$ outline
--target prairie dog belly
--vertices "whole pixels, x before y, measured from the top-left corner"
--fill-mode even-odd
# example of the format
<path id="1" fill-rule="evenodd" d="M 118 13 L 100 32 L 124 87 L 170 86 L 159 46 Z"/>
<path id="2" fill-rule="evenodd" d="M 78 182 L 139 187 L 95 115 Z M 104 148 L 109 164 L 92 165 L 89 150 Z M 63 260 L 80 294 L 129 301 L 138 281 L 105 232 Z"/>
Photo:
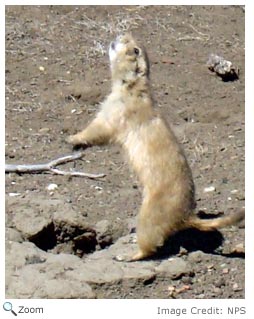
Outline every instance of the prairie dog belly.
<path id="1" fill-rule="evenodd" d="M 162 191 L 171 193 L 178 192 L 178 188 L 187 187 L 187 191 L 189 191 L 189 185 L 192 184 L 192 179 L 191 172 L 185 157 L 175 137 L 170 128 L 165 125 L 164 121 L 161 118 L 157 117 L 147 122 L 134 129 L 130 130 L 127 134 L 123 145 L 128 154 L 130 162 L 133 167 L 146 191 L 151 191 L 153 192 Z"/>

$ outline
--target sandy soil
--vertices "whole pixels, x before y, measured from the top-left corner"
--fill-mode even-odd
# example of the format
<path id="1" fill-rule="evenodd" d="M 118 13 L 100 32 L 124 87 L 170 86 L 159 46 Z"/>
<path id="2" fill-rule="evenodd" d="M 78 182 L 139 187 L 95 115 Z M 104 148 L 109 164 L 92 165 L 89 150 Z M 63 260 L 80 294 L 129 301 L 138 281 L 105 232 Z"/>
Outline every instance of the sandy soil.
<path id="1" fill-rule="evenodd" d="M 244 79 L 244 10 L 239 6 L 118 6 L 86 6 L 80 7 L 68 6 L 6 6 L 6 163 L 39 163 L 73 152 L 63 139 L 84 127 L 97 111 L 100 103 L 110 90 L 110 74 L 108 65 L 107 46 L 117 33 L 131 31 L 146 47 L 151 61 L 151 81 L 157 108 L 162 112 L 174 129 L 185 150 L 194 176 L 198 209 L 216 215 L 221 212 L 229 215 L 244 206 Z M 93 225 L 101 220 L 108 220 L 112 225 L 113 240 L 129 233 L 127 221 L 137 215 L 142 198 L 136 177 L 130 171 L 120 149 L 114 146 L 88 148 L 85 158 L 66 165 L 65 169 L 71 168 L 92 173 L 106 173 L 106 178 L 96 180 L 58 176 L 50 174 L 6 175 L 6 198 L 14 193 L 19 196 L 12 196 L 12 205 L 6 207 L 7 227 L 13 227 L 11 216 L 19 206 L 20 198 L 31 208 L 31 199 L 37 197 L 54 198 L 71 204 L 73 209 L 86 218 L 88 224 Z M 182 279 L 174 282 L 176 289 L 189 285 L 175 297 L 180 298 L 244 298 L 244 253 L 237 253 L 235 247 L 244 244 L 244 228 L 231 228 L 220 231 L 225 239 L 215 252 L 207 249 L 195 266 L 193 277 L 186 282 Z M 169 298 L 168 278 L 162 276 L 149 283 L 117 283 L 95 287 L 98 298 Z M 206 62 L 210 53 L 216 53 L 233 62 L 240 71 L 239 80 L 224 82 L 207 68 Z M 58 189 L 51 193 L 46 188 L 51 183 L 58 184 Z M 215 187 L 213 192 L 204 192 L 205 187 Z"/>

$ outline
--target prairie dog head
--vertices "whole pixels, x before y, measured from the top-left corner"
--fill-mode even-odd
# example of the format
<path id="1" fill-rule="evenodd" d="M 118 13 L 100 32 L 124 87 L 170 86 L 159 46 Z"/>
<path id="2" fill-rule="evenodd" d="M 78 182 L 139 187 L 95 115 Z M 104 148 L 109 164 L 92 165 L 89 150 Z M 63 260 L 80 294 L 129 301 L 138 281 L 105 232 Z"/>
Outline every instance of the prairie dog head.
<path id="1" fill-rule="evenodd" d="M 121 80 L 124 82 L 132 82 L 140 78 L 149 78 L 149 63 L 147 55 L 145 49 L 138 45 L 130 34 L 125 34 L 117 37 L 115 41 L 111 42 L 109 49 L 110 64 L 112 75 L 113 80 Z"/>

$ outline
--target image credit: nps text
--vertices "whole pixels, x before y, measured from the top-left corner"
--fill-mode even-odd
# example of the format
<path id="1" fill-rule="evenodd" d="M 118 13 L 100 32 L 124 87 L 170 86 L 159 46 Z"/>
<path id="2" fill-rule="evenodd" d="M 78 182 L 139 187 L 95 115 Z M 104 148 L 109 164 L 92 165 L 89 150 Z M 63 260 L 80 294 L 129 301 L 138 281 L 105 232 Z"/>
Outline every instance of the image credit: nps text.
<path id="1" fill-rule="evenodd" d="M 242 306 L 243 307 L 235 307 L 231 306 L 223 307 L 212 307 L 214 306 L 206 307 L 201 307 L 193 306 L 191 307 L 185 307 L 181 308 L 173 307 L 169 308 L 161 307 L 157 307 L 157 315 L 176 317 L 178 317 L 186 315 L 190 316 L 191 315 L 199 316 L 201 317 L 205 315 L 214 315 L 212 316 L 221 315 L 231 315 L 233 319 L 234 315 L 240 316 L 238 315 L 245 315 L 246 313 L 246 307 Z"/>

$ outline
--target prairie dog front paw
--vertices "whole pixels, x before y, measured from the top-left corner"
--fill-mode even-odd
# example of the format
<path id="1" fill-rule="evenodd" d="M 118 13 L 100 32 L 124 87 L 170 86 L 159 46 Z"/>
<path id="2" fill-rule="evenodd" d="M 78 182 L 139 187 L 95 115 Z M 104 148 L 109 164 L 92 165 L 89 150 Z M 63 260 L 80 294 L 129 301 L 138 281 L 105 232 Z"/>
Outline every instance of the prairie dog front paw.
<path id="1" fill-rule="evenodd" d="M 74 145 L 78 144 L 77 141 L 77 137 L 76 139 L 75 135 L 71 135 L 67 137 L 66 137 L 65 141 L 70 144 Z"/>
<path id="2" fill-rule="evenodd" d="M 65 140 L 66 142 L 72 145 L 74 150 L 85 149 L 90 146 L 86 142 L 81 138 L 80 138 L 79 134 L 75 134 L 77 135 L 72 135 L 68 136 Z"/>

